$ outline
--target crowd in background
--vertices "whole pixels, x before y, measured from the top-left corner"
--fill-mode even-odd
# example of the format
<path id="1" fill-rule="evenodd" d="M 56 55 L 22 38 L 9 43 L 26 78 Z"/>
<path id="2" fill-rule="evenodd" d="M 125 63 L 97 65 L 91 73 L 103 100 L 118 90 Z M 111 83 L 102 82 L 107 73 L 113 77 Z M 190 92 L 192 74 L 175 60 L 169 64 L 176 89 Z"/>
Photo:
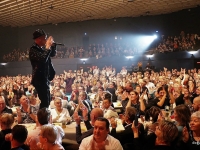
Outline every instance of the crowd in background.
<path id="1" fill-rule="evenodd" d="M 39 109 L 40 101 L 37 96 L 37 92 L 30 83 L 31 79 L 31 75 L 19 75 L 14 77 L 8 76 L 0 77 L 0 93 L 4 98 L 0 97 L 0 115 L 7 111 L 15 105 L 21 106 L 17 108 L 17 122 L 25 124 L 32 123 L 40 124 L 41 128 L 37 131 L 43 136 L 47 138 L 49 143 L 43 143 L 40 138 L 40 142 L 43 146 L 52 147 L 52 142 L 55 143 L 57 132 L 60 135 L 57 146 L 62 149 L 61 143 L 61 139 L 64 135 L 62 129 L 55 129 L 55 127 L 50 125 L 45 126 L 48 122 L 48 120 L 44 123 L 41 118 L 41 114 L 44 110 L 46 114 L 51 115 L 51 123 L 56 122 L 65 123 L 70 122 L 73 118 L 77 125 L 76 130 L 77 141 L 80 145 L 80 149 L 85 149 L 96 145 L 90 145 L 88 141 L 93 136 L 97 139 L 98 126 L 101 121 L 106 122 L 109 120 L 108 127 L 111 126 L 111 132 L 109 133 L 114 139 L 120 150 L 123 148 L 127 150 L 134 148 L 139 150 L 148 148 L 153 149 L 173 148 L 178 149 L 190 148 L 191 149 L 199 149 L 200 113 L 200 69 L 195 68 L 187 70 L 182 68 L 169 70 L 164 67 L 162 71 L 156 72 L 150 69 L 147 70 L 143 69 L 137 72 L 128 72 L 126 68 L 122 67 L 121 71 L 117 72 L 111 65 L 100 69 L 97 65 L 86 71 L 82 69 L 71 72 L 73 70 L 65 71 L 61 74 L 57 75 L 51 83 L 50 89 L 52 98 L 49 109 Z M 88 128 L 87 136 L 79 130 L 81 121 L 79 116 L 82 116 L 85 122 L 90 121 L 92 125 Z M 118 134 L 116 131 L 117 124 L 114 118 L 120 118 L 125 130 Z M 114 108 L 115 101 L 117 105 L 122 106 L 121 112 L 117 113 Z M 52 132 L 53 140 L 44 133 L 46 129 Z M 30 147 L 32 143 L 32 140 L 25 141 Z M 31 134 L 28 139 L 38 137 Z M 106 131 L 101 134 L 107 137 Z M 8 106 L 4 107 L 3 102 Z M 132 123 L 139 120 L 139 123 Z M 119 139 L 118 143 L 115 139 Z M 40 146 L 40 148 L 48 149 Z M 147 135 L 149 139 L 145 138 Z M 21 143 L 24 144 L 25 140 Z"/>
<path id="2" fill-rule="evenodd" d="M 129 44 L 125 44 L 121 42 L 118 42 L 114 44 L 113 43 L 99 44 L 91 44 L 87 47 L 89 48 L 84 48 L 81 46 L 72 47 L 60 46 L 58 48 L 57 56 L 53 57 L 56 58 L 85 58 L 94 57 L 98 59 L 103 57 L 120 56 L 129 56 L 136 55 L 140 53 L 141 53 L 140 49 L 141 48 L 130 43 Z M 183 31 L 177 36 L 167 36 L 163 35 L 157 39 L 153 46 L 151 49 L 146 52 L 155 53 L 173 52 L 176 51 L 195 50 L 199 49 L 200 46 L 199 37 L 197 34 L 187 34 Z M 3 60 L 7 62 L 16 61 L 24 61 L 29 60 L 29 52 L 28 48 L 27 50 L 14 49 L 13 51 L 3 56 Z"/>

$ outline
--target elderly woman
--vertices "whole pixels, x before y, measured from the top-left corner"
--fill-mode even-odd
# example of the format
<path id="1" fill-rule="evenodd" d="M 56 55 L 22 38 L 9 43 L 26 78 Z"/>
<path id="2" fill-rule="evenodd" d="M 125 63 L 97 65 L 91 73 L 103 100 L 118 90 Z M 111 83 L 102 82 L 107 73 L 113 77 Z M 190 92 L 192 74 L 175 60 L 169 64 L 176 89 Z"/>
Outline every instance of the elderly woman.
<path id="1" fill-rule="evenodd" d="M 196 111 L 198 112 L 194 112 L 191 116 L 191 119 L 189 125 L 190 125 L 190 129 L 189 127 L 184 127 L 183 130 L 183 141 L 181 147 L 182 145 L 182 149 L 186 149 L 199 150 L 200 148 L 200 143 L 199 145 L 200 137 L 200 111 Z"/>
<path id="2" fill-rule="evenodd" d="M 153 150 L 168 150 L 173 149 L 172 142 L 174 142 L 174 141 L 178 135 L 178 130 L 175 124 L 171 122 L 167 121 L 161 121 L 156 127 L 155 133 L 148 135 L 144 141 L 139 141 L 138 134 L 139 134 L 138 127 L 139 126 L 135 126 L 133 122 L 132 127 L 132 128 L 134 135 L 134 143 L 133 141 L 134 146 L 133 149 L 136 150 L 144 149 Z M 144 142 L 144 145 L 140 145 L 142 144 L 139 142 Z"/>
<path id="3" fill-rule="evenodd" d="M 62 99 L 59 97 L 55 97 L 54 102 L 55 108 L 53 109 L 51 109 L 52 120 L 54 123 L 57 122 L 66 122 L 66 123 L 70 121 L 71 119 L 69 113 L 67 109 L 62 107 Z"/>
<path id="4" fill-rule="evenodd" d="M 39 141 L 38 145 L 42 150 L 64 150 L 63 146 L 57 143 L 56 142 L 58 132 L 56 127 L 50 124 L 46 124 L 48 125 L 43 125 L 41 128 L 41 130 L 39 134 L 39 139 L 40 143 Z"/>
<path id="5" fill-rule="evenodd" d="M 14 122 L 14 116 L 11 114 L 7 113 L 3 113 L 0 117 L 0 125 L 1 129 L 0 134 L 0 149 L 3 150 L 7 150 L 11 148 L 11 146 L 10 142 L 6 141 L 5 140 L 5 136 L 6 134 L 11 133 L 12 129 L 11 128 Z"/>

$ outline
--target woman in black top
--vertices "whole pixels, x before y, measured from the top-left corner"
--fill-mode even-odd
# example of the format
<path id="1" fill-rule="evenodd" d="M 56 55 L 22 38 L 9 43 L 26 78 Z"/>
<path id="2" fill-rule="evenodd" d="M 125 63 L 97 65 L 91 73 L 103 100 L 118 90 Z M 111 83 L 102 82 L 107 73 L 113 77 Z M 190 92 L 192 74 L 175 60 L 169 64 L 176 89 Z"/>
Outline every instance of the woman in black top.
<path id="1" fill-rule="evenodd" d="M 158 95 L 155 99 L 151 100 L 146 106 L 146 109 L 150 109 L 152 106 L 156 106 L 160 108 L 161 109 L 165 109 L 166 105 L 167 106 L 169 107 L 171 103 L 172 105 L 174 102 L 174 98 L 172 94 L 171 88 L 169 87 L 166 88 L 168 88 L 168 92 L 165 88 L 165 87 L 159 87 L 157 91 Z"/>
<path id="2" fill-rule="evenodd" d="M 190 127 L 184 127 L 183 130 L 183 139 L 182 144 L 180 149 L 186 149 L 195 150 L 199 150 L 200 148 L 200 111 L 197 111 L 191 115 Z"/>
<path id="3" fill-rule="evenodd" d="M 164 120 L 164 121 L 159 122 L 158 126 L 156 126 L 156 128 L 155 133 L 153 133 L 145 137 L 144 141 L 140 141 L 138 137 L 139 133 L 138 128 L 138 126 L 136 127 L 133 122 L 132 127 L 132 128 L 134 135 L 134 139 L 133 143 L 134 145 L 133 149 L 136 150 L 173 150 L 172 142 L 175 140 L 178 135 L 178 130 L 175 124 L 171 122 L 167 121 Z"/>

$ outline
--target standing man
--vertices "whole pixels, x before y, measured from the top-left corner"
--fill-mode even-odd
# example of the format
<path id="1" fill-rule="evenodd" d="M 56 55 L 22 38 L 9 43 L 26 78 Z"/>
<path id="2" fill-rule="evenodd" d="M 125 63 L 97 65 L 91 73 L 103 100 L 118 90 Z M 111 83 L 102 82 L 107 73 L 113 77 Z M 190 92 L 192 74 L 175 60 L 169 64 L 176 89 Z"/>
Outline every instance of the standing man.
<path id="1" fill-rule="evenodd" d="M 53 40 L 53 36 L 49 36 L 49 38 L 47 38 L 47 34 L 41 29 L 37 29 L 33 34 L 34 43 L 31 47 L 30 49 L 29 56 L 31 62 L 32 68 L 32 79 L 31 83 L 35 88 L 41 101 L 40 108 L 49 107 L 50 100 L 51 100 L 50 96 L 50 92 L 49 87 L 50 81 L 52 81 L 55 75 L 55 71 L 51 62 L 51 57 L 55 56 L 57 51 L 56 50 L 56 45 Z"/>

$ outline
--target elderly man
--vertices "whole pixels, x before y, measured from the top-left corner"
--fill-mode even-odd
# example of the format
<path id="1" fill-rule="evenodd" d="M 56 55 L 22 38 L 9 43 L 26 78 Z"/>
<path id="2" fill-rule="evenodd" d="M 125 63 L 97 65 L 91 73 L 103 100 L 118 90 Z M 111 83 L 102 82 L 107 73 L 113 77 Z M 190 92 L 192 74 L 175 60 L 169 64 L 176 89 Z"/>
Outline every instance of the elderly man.
<path id="1" fill-rule="evenodd" d="M 18 123 L 35 123 L 35 119 L 36 115 L 32 113 L 34 112 L 31 111 L 31 107 L 29 101 L 29 100 L 25 95 L 21 95 L 23 96 L 20 98 L 20 103 L 21 107 L 20 108 L 16 108 L 17 112 L 18 119 Z"/>
<path id="2" fill-rule="evenodd" d="M 95 108 L 91 111 L 90 115 L 91 121 L 91 125 L 90 122 L 87 115 L 88 115 L 88 111 L 87 109 L 83 109 L 82 112 L 84 120 L 85 126 L 86 124 L 87 131 L 83 133 L 81 133 L 81 129 L 80 124 L 81 120 L 80 117 L 79 117 L 77 112 L 74 113 L 74 118 L 76 122 L 76 139 L 78 144 L 79 142 L 79 145 L 84 138 L 90 136 L 91 134 L 92 136 L 94 123 L 98 117 L 103 117 L 103 111 L 99 108 Z"/>
<path id="3" fill-rule="evenodd" d="M 95 150 L 97 149 L 102 150 L 100 149 L 107 150 L 123 150 L 123 149 L 119 141 L 113 137 L 108 134 L 109 132 L 109 121 L 105 118 L 100 117 L 99 119 L 98 117 L 94 124 L 94 126 L 93 135 L 90 136 L 86 138 L 84 138 L 80 145 L 79 150 Z"/>
<path id="4" fill-rule="evenodd" d="M 200 111 L 200 96 L 194 98 L 192 106 L 193 106 L 194 111 Z"/>
<path id="5" fill-rule="evenodd" d="M 12 109 L 10 109 L 6 107 L 6 104 L 5 100 L 3 96 L 0 96 L 0 114 L 4 113 L 8 113 L 13 114 Z"/>

